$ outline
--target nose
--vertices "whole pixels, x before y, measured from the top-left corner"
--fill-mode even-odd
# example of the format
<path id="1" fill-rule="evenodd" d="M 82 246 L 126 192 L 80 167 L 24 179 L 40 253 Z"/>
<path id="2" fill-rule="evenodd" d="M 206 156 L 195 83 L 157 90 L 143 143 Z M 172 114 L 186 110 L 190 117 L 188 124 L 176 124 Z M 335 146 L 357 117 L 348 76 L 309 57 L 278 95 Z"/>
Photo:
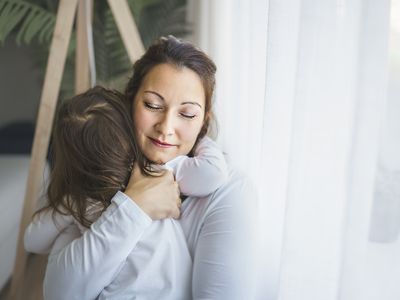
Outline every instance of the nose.
<path id="1" fill-rule="evenodd" d="M 175 130 L 175 120 L 174 116 L 170 113 L 165 113 L 160 119 L 158 123 L 156 124 L 156 128 L 157 132 L 158 132 L 164 136 L 170 136 L 174 134 Z"/>

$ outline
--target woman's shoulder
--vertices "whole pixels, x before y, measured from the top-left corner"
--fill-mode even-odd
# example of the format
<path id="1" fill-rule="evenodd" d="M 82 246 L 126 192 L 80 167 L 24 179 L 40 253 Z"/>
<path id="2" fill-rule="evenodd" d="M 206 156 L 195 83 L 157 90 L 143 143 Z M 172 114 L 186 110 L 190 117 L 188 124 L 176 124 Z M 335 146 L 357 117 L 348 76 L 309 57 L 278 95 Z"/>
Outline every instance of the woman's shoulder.
<path id="1" fill-rule="evenodd" d="M 196 210 L 206 211 L 210 209 L 214 210 L 214 209 L 219 207 L 230 208 L 240 208 L 244 206 L 249 207 L 249 208 L 256 204 L 257 200 L 257 191 L 251 179 L 242 171 L 238 169 L 230 167 L 227 180 L 218 188 L 212 193 L 204 197 L 190 197 L 185 200 L 182 206 L 182 210 L 186 212 Z"/>
<path id="2" fill-rule="evenodd" d="M 214 192 L 209 198 L 210 202 L 225 202 L 231 204 L 231 205 L 237 203 L 240 205 L 243 205 L 243 201 L 255 201 L 257 192 L 255 187 L 252 181 L 249 176 L 242 171 L 238 169 L 234 168 L 230 168 L 228 178 L 225 183 Z"/>
<path id="3" fill-rule="evenodd" d="M 216 190 L 218 191 L 234 189 L 240 189 L 238 190 L 245 189 L 250 189 L 248 188 L 254 189 L 254 185 L 251 179 L 246 173 L 239 169 L 234 167 L 229 167 L 228 176 L 228 177 L 226 181 L 221 187 Z"/>

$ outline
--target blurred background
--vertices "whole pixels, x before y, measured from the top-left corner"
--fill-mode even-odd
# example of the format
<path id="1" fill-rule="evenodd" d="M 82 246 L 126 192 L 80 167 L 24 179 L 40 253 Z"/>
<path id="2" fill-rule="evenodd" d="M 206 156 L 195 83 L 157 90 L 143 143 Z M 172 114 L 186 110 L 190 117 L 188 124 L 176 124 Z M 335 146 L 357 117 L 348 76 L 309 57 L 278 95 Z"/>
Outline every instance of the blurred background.
<path id="1" fill-rule="evenodd" d="M 158 36 L 170 34 L 192 41 L 211 56 L 217 64 L 216 113 L 218 120 L 218 142 L 229 155 L 232 164 L 246 172 L 258 188 L 259 215 L 253 217 L 258 223 L 259 248 L 258 299 L 307 300 L 400 300 L 400 238 L 400 0 L 130 0 L 129 4 L 145 46 Z M 0 289 L 7 284 L 12 270 L 30 151 L 58 0 L 29 1 L 0 0 L 0 206 Z M 130 63 L 106 1 L 95 1 L 93 20 L 93 35 L 98 83 L 119 89 L 126 83 L 130 69 Z M 73 33 L 59 101 L 73 94 L 75 37 Z M 10 14 L 12 4 L 15 12 Z"/>

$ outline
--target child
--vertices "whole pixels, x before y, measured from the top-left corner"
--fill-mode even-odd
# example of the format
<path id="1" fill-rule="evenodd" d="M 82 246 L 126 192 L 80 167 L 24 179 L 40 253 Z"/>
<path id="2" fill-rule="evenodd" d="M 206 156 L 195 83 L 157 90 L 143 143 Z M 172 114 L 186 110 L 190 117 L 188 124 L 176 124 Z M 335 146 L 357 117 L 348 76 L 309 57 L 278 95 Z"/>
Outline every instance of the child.
<path id="1" fill-rule="evenodd" d="M 137 163 L 144 171 L 150 169 L 135 143 L 131 119 L 123 96 L 115 92 L 96 87 L 65 102 L 60 109 L 54 133 L 54 164 L 48 189 L 48 205 L 37 213 L 25 233 L 24 241 L 27 252 L 48 253 L 51 249 L 54 241 L 59 233 L 69 225 L 75 222 L 82 235 L 110 204 L 114 195 L 123 198 L 123 192 L 130 177 L 133 163 Z M 124 288 L 132 290 L 132 294 L 138 297 L 143 296 L 147 299 L 189 299 L 191 294 L 191 258 L 188 251 L 185 238 L 178 222 L 172 219 L 153 221 L 143 212 L 136 215 L 139 223 L 144 224 L 138 231 L 138 239 L 126 259 L 114 274 L 99 274 L 95 276 L 108 276 L 109 285 L 98 291 L 96 295 L 82 295 L 82 299 L 98 297 L 103 298 L 118 297 L 123 274 L 136 274 L 136 278 L 131 279 Z M 167 163 L 165 167 L 173 171 L 182 193 L 189 196 L 204 196 L 211 193 L 224 183 L 227 178 L 227 167 L 222 154 L 211 139 L 203 138 L 198 144 L 194 157 L 180 156 Z M 156 271 L 151 261 L 155 259 L 165 261 Z M 154 279 L 154 274 L 161 275 Z"/>

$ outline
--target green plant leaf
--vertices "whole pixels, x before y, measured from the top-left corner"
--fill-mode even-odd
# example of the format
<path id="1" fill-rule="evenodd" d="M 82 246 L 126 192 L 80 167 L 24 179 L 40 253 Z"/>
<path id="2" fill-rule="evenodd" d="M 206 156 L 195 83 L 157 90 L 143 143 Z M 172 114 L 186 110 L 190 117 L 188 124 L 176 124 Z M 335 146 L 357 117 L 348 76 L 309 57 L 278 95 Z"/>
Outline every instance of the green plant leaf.
<path id="1" fill-rule="evenodd" d="M 39 43 L 42 44 L 46 43 L 51 40 L 54 29 L 55 24 L 55 20 L 50 16 L 49 15 L 43 18 L 45 19 L 44 24 L 42 29 L 39 34 L 38 39 Z"/>
<path id="2" fill-rule="evenodd" d="M 10 33 L 15 31 L 17 32 L 16 41 L 19 45 L 22 41 L 29 45 L 36 36 L 41 36 L 38 41 L 42 43 L 48 43 L 51 37 L 56 17 L 54 13 L 28 1 L 16 0 L 0 0 L 0 43 L 4 43 L 5 40 Z M 47 33 L 51 27 L 51 34 Z"/>
<path id="3" fill-rule="evenodd" d="M 0 21 L 0 35 L 0 41 L 3 42 L 5 38 L 21 20 L 26 13 L 28 9 L 28 8 L 23 6 L 21 7 L 17 5 L 12 5 L 7 3 L 3 3 L 2 7 L 0 7 Z"/>
<path id="4" fill-rule="evenodd" d="M 36 54 L 34 60 L 43 77 L 46 67 L 50 43 L 54 29 L 58 4 L 59 0 L 0 0 L 0 46 L 11 33 L 15 33 L 12 37 L 16 39 L 17 43 L 25 43 L 31 45 Z M 97 83 L 109 87 L 121 90 L 125 85 L 131 72 L 131 64 L 114 19 L 107 1 L 94 1 L 93 22 L 93 33 L 97 79 Z M 172 34 L 178 37 L 183 37 L 191 30 L 186 20 L 186 0 L 128 0 L 134 19 L 138 27 L 141 37 L 146 48 L 156 38 L 162 35 Z M 74 93 L 75 59 L 76 37 L 74 30 L 69 45 L 59 98 L 71 97 Z"/>

